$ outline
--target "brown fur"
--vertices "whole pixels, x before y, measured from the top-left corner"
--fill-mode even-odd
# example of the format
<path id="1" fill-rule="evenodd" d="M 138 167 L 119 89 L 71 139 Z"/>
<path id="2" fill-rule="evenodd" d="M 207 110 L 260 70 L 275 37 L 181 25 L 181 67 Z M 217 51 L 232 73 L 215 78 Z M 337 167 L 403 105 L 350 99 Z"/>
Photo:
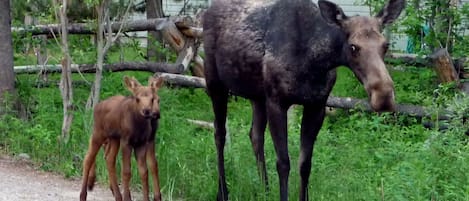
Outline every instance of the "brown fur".
<path id="1" fill-rule="evenodd" d="M 158 97 L 156 93 L 163 83 L 161 78 L 150 78 L 148 86 L 141 86 L 135 78 L 124 77 L 125 85 L 132 93 L 132 97 L 114 96 L 109 98 L 101 102 L 95 107 L 94 114 L 94 122 L 93 133 L 90 139 L 89 148 L 83 164 L 83 179 L 80 196 L 80 201 L 85 201 L 87 194 L 87 188 L 91 190 L 94 185 L 95 177 L 95 163 L 96 155 L 100 147 L 104 145 L 105 153 L 105 158 L 110 180 L 110 187 L 116 201 L 126 200 L 131 200 L 129 185 L 131 175 L 130 168 L 130 156 L 132 151 L 135 151 L 135 156 L 137 160 L 139 173 L 142 181 L 144 198 L 145 201 L 149 200 L 148 172 L 146 162 L 149 161 L 149 165 L 154 183 L 154 192 L 155 196 L 154 200 L 161 200 L 161 196 L 158 179 L 158 171 L 154 147 L 154 140 L 157 122 L 153 117 L 157 109 L 159 114 Z M 122 169 L 123 191 L 124 197 L 122 198 L 117 182 L 115 164 L 119 146 L 122 150 L 123 165 Z"/>

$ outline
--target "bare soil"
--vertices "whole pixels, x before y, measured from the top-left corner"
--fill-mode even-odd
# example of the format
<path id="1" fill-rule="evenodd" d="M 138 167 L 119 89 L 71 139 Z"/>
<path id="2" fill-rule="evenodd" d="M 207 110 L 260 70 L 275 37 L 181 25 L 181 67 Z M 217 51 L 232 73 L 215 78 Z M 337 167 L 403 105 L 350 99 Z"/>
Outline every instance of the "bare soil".
<path id="1" fill-rule="evenodd" d="M 38 170 L 32 166 L 29 162 L 19 160 L 15 160 L 10 157 L 0 154 L 0 201 L 67 201 L 78 200 L 79 196 L 81 181 L 78 179 L 67 179 L 62 176 L 51 173 Z M 114 200 L 111 192 L 108 188 L 101 185 L 96 185 L 92 192 L 88 192 L 88 201 L 107 201 Z"/>

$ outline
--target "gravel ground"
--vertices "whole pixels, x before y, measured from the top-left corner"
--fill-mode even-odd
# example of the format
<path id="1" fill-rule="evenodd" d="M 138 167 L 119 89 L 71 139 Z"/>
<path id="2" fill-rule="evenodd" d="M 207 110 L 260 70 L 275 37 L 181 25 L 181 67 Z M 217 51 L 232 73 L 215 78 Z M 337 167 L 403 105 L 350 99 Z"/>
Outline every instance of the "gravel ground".
<path id="1" fill-rule="evenodd" d="M 60 176 L 47 172 L 36 170 L 29 163 L 22 161 L 14 160 L 9 157 L 0 154 L 0 201 L 71 201 L 79 199 L 79 194 L 81 181 L 77 179 L 75 180 L 66 179 Z M 100 185 L 96 185 L 92 192 L 88 192 L 88 201 L 107 201 L 114 200 L 111 191 L 106 187 Z"/>

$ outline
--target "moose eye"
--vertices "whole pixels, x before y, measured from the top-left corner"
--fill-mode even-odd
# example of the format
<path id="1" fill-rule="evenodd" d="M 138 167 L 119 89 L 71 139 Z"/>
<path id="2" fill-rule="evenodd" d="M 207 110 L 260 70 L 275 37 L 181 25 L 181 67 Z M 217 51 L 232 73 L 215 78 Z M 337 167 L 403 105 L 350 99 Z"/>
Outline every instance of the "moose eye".
<path id="1" fill-rule="evenodd" d="M 137 97 L 136 100 L 137 104 L 138 103 L 140 102 L 140 98 Z"/>
<path id="2" fill-rule="evenodd" d="M 353 45 L 349 45 L 351 46 L 349 47 L 352 54 L 354 55 L 358 54 L 360 48 L 358 46 L 351 44 Z"/>

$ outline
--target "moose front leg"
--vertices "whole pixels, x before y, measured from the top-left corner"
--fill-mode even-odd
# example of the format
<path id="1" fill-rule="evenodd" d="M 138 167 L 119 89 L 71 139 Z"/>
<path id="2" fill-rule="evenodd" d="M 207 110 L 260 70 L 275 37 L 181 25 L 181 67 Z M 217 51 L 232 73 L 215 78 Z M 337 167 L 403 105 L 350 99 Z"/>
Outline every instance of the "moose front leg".
<path id="1" fill-rule="evenodd" d="M 146 154 L 147 148 L 146 144 L 145 144 L 135 148 L 135 155 L 137 162 L 138 166 L 138 170 L 141 180 L 143 188 L 143 200 L 145 201 L 149 201 L 149 194 L 148 175 L 148 171 L 146 158 Z"/>
<path id="2" fill-rule="evenodd" d="M 132 148 L 127 142 L 123 141 L 121 142 L 122 158 L 122 179 L 123 193 L 124 201 L 131 201 L 130 185 L 131 173 L 131 156 Z"/>
<path id="3" fill-rule="evenodd" d="M 288 201 L 288 180 L 290 168 L 290 163 L 288 151 L 288 146 L 287 139 L 288 141 L 287 132 L 287 111 L 288 107 L 283 107 L 279 102 L 267 101 L 267 109 L 268 121 L 269 127 L 274 145 L 277 157 L 277 169 L 279 178 L 280 186 L 280 201 Z"/>
<path id="4" fill-rule="evenodd" d="M 153 182 L 154 197 L 154 201 L 161 201 L 161 196 L 159 180 L 158 165 L 155 152 L 155 142 L 156 141 L 152 140 L 147 143 L 147 150 L 146 155 L 148 164 L 151 174 Z"/>
<path id="5" fill-rule="evenodd" d="M 212 105 L 215 116 L 214 123 L 215 131 L 214 135 L 217 152 L 218 172 L 218 186 L 217 201 L 228 201 L 228 192 L 225 175 L 224 154 L 224 149 L 226 138 L 226 117 L 227 113 L 228 91 L 216 88 L 219 86 L 206 85 L 212 102 Z"/>
<path id="6" fill-rule="evenodd" d="M 309 105 L 305 105 L 304 108 L 302 121 L 301 128 L 301 144 L 299 160 L 299 165 L 301 181 L 300 186 L 300 201 L 304 201 L 308 200 L 308 183 L 311 170 L 312 162 L 312 158 L 314 143 L 321 127 L 325 116 L 325 107 L 320 107 Z"/>

